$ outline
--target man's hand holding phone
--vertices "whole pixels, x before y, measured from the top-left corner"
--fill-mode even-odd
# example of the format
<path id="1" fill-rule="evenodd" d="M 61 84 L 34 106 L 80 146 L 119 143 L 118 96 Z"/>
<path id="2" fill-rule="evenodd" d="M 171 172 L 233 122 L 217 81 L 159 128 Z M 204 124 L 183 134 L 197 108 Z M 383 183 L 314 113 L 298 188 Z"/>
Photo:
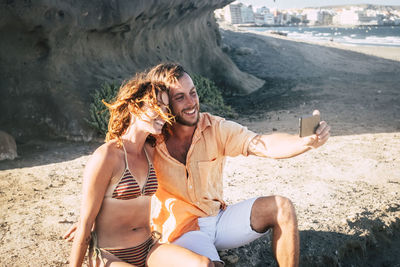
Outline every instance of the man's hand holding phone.
<path id="1" fill-rule="evenodd" d="M 320 121 L 320 113 L 318 110 L 314 110 L 312 116 L 302 117 L 301 116 L 300 121 L 299 134 L 303 141 L 304 146 L 312 148 L 317 148 L 325 143 L 329 139 L 330 135 L 330 126 L 324 121 Z"/>

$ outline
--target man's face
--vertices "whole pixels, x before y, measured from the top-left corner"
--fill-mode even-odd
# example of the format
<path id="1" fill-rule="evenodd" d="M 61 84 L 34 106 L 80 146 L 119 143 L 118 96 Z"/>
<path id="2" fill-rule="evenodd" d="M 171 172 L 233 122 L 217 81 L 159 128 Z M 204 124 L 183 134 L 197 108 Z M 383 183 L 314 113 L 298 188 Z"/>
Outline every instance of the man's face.
<path id="1" fill-rule="evenodd" d="M 169 88 L 170 106 L 172 113 L 175 117 L 177 123 L 188 126 L 195 126 L 199 119 L 199 100 L 196 89 L 194 85 L 192 80 L 189 75 L 185 73 L 176 83 Z"/>

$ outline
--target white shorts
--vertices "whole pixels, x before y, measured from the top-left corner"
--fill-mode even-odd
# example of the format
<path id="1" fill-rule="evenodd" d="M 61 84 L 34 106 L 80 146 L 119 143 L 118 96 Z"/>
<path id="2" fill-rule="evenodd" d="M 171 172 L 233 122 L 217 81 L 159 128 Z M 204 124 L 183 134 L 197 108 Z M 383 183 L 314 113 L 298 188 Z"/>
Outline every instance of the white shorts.
<path id="1" fill-rule="evenodd" d="M 240 247 L 266 234 L 268 231 L 264 233 L 258 233 L 251 228 L 250 221 L 251 210 L 254 202 L 257 198 L 252 198 L 233 205 L 229 205 L 225 210 L 221 210 L 217 216 L 197 218 L 200 229 L 199 231 L 193 231 L 186 233 L 172 243 L 186 248 L 196 253 L 207 257 L 213 261 L 218 261 L 222 262 L 217 251 L 227 249 Z"/>

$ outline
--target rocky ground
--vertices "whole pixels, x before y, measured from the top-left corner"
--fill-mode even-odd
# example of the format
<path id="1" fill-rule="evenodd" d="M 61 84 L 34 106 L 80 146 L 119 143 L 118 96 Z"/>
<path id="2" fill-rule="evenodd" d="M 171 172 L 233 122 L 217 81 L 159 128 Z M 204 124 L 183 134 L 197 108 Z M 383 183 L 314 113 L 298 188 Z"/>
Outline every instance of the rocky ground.
<path id="1" fill-rule="evenodd" d="M 230 204 L 250 197 L 275 194 L 286 196 L 292 200 L 297 209 L 301 240 L 301 266 L 400 266 L 400 200 L 400 61 L 338 48 L 297 42 L 283 38 L 257 35 L 252 33 L 222 30 L 224 48 L 241 70 L 246 71 L 266 81 L 264 88 L 246 96 L 229 96 L 228 101 L 240 115 L 235 120 L 258 132 L 282 131 L 296 134 L 298 125 L 298 117 L 319 108 L 323 119 L 332 126 L 332 136 L 325 146 L 292 159 L 280 160 L 262 159 L 254 157 L 229 158 L 225 170 L 225 198 Z M 89 155 L 100 143 L 72 143 L 61 141 L 32 141 L 18 145 L 19 159 L 0 162 L 0 238 L 0 266 L 67 266 L 70 244 L 62 240 L 61 235 L 78 216 L 82 171 Z M 228 266 L 275 266 L 269 247 L 270 240 L 266 237 L 241 248 L 220 252 Z"/>

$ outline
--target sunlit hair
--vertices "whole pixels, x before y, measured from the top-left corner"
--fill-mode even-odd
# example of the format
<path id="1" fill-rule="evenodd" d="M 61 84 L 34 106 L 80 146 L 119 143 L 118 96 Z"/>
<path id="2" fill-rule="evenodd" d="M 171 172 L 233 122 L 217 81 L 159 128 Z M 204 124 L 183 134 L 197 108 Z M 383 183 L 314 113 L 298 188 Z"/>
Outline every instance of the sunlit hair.
<path id="1" fill-rule="evenodd" d="M 189 75 L 188 73 L 180 64 L 168 62 L 169 63 L 162 63 L 154 67 L 148 71 L 147 77 L 150 81 L 155 82 L 160 82 L 165 84 L 169 87 L 170 85 L 175 83 L 186 73 Z"/>
<path id="2" fill-rule="evenodd" d="M 108 131 L 106 135 L 106 142 L 113 140 L 117 140 L 119 146 L 121 146 L 122 142 L 121 138 L 130 125 L 132 116 L 141 119 L 145 113 L 143 109 L 144 105 L 158 114 L 166 123 L 171 124 L 173 120 L 173 116 L 169 113 L 164 113 L 158 104 L 157 95 L 163 92 L 167 92 L 167 87 L 162 82 L 152 82 L 147 79 L 145 74 L 141 73 L 126 82 L 122 84 L 115 100 L 111 103 L 106 103 L 103 99 L 103 103 L 109 108 L 110 117 L 108 125 Z M 155 145 L 155 137 L 149 134 L 147 141 L 154 145 Z"/>
<path id="3" fill-rule="evenodd" d="M 190 76 L 188 72 L 184 69 L 182 65 L 177 63 L 167 62 L 163 63 L 157 65 L 149 70 L 147 75 L 147 79 L 153 82 L 166 84 L 165 85 L 168 87 L 178 82 L 179 79 L 184 76 L 185 73 Z M 165 141 L 172 135 L 172 130 L 171 128 L 172 124 L 166 124 L 163 128 L 162 135 Z"/>

